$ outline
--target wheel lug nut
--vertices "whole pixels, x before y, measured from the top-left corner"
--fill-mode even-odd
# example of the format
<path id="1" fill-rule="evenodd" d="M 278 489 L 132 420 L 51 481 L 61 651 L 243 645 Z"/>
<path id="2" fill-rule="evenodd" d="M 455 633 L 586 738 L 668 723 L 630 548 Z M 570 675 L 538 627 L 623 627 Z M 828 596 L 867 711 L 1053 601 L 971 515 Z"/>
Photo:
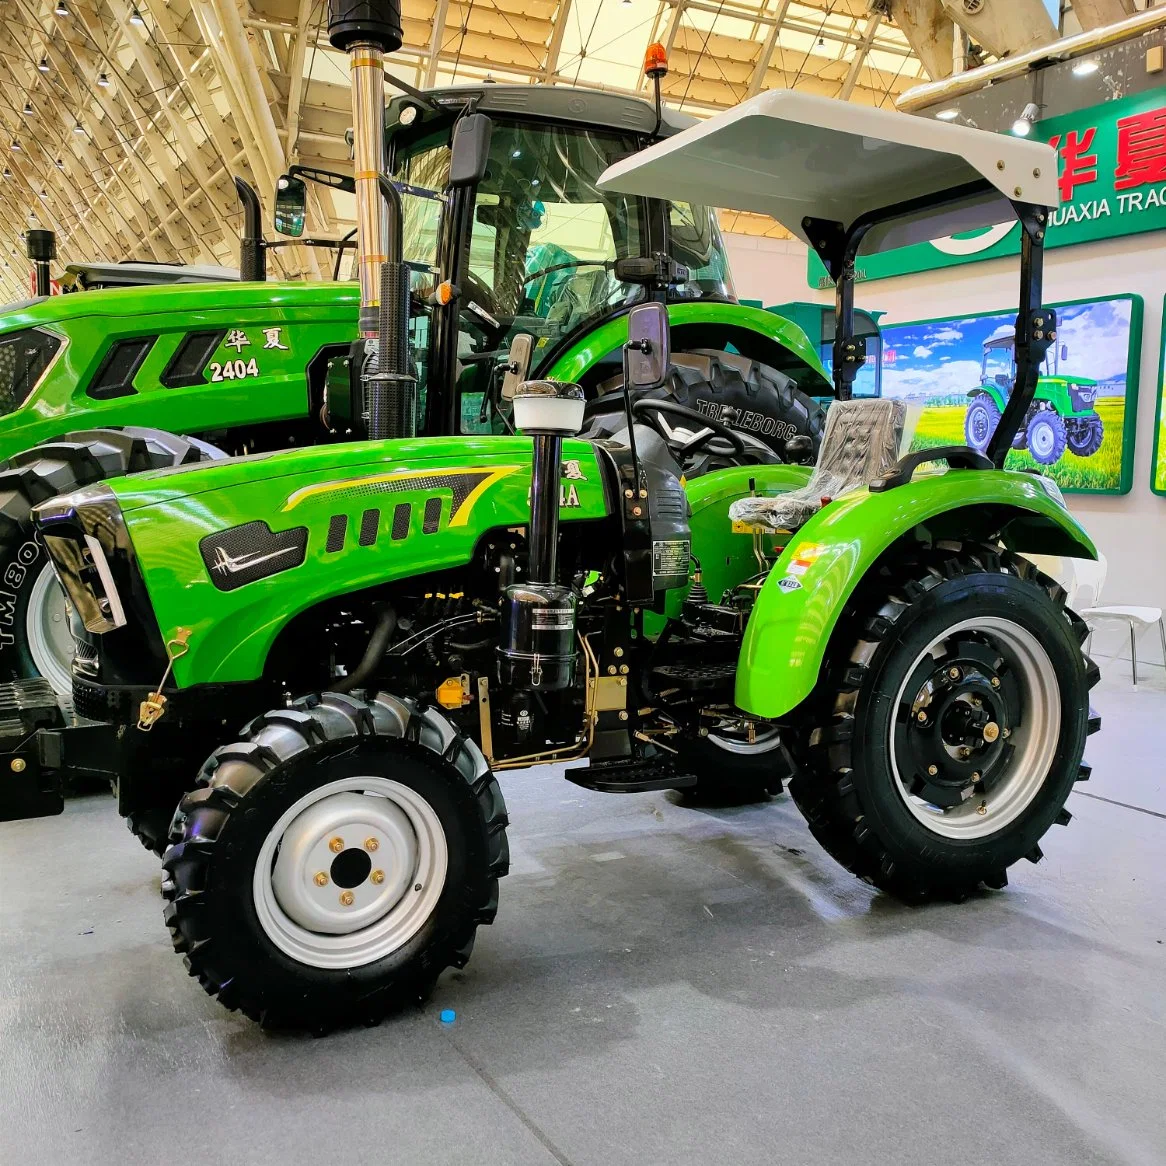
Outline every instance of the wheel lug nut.
<path id="1" fill-rule="evenodd" d="M 955 667 L 951 667 L 948 671 L 948 676 L 953 680 L 958 680 L 961 675 L 959 668 Z"/>
<path id="2" fill-rule="evenodd" d="M 1001 736 L 1006 739 L 1010 737 L 1012 731 L 1008 728 L 1001 729 Z"/>
<path id="3" fill-rule="evenodd" d="M 920 710 L 917 715 L 917 720 L 921 723 L 926 723 L 927 719 L 927 715 L 925 710 Z"/>
<path id="4" fill-rule="evenodd" d="M 927 771 L 930 776 L 936 776 L 938 773 L 938 767 L 934 764 L 928 766 L 928 770 Z"/>
<path id="5" fill-rule="evenodd" d="M 1000 679 L 997 677 L 991 677 L 991 686 L 994 688 L 999 688 L 1001 683 Z"/>
<path id="6" fill-rule="evenodd" d="M 320 887 L 326 886 L 329 881 L 329 876 L 324 872 L 322 871 L 315 874 L 314 879 L 315 884 Z"/>
<path id="7" fill-rule="evenodd" d="M 351 890 L 345 890 L 339 897 L 340 904 L 346 907 L 353 905 L 355 896 Z"/>
<path id="8" fill-rule="evenodd" d="M 990 721 L 984 727 L 982 732 L 984 740 L 989 743 L 995 742 L 1001 734 L 1000 726 L 995 721 Z M 1006 730 L 1004 735 L 1008 735 Z"/>
<path id="9" fill-rule="evenodd" d="M 986 815 L 987 811 L 987 805 L 985 800 L 977 807 L 976 813 L 981 816 Z"/>
<path id="10" fill-rule="evenodd" d="M 340 837 L 333 837 L 328 844 L 330 850 L 334 853 L 340 853 L 345 847 L 344 840 Z"/>
<path id="11" fill-rule="evenodd" d="M 970 756 L 971 750 L 967 747 L 961 747 L 959 750 L 959 755 L 961 759 L 965 759 Z"/>
<path id="12" fill-rule="evenodd" d="M 371 882 L 378 885 L 383 883 L 385 876 L 383 871 L 379 869 L 373 870 L 370 876 Z"/>
<path id="13" fill-rule="evenodd" d="M 371 852 L 376 851 L 379 847 L 379 841 L 375 837 L 371 837 L 365 840 L 364 845 L 365 849 Z"/>

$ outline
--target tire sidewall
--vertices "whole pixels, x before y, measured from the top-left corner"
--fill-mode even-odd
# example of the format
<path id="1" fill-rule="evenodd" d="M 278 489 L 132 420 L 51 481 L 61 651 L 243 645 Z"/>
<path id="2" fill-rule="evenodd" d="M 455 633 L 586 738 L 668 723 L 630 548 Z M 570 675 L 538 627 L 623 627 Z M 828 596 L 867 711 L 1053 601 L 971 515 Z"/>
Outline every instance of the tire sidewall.
<path id="1" fill-rule="evenodd" d="M 223 966 L 223 950 L 217 951 L 212 964 L 223 982 L 237 977 L 278 1013 L 344 1011 L 352 996 L 399 989 L 403 981 L 427 982 L 450 962 L 448 952 L 472 933 L 476 913 L 482 908 L 479 891 L 489 881 L 486 827 L 476 796 L 461 775 L 410 742 L 367 740 L 354 747 L 351 742 L 309 749 L 262 777 L 228 816 L 219 835 L 203 898 L 206 934 L 230 938 L 230 971 Z M 420 793 L 434 810 L 445 833 L 448 861 L 445 884 L 435 909 L 420 930 L 396 951 L 359 967 L 328 969 L 302 964 L 284 952 L 265 934 L 253 900 L 253 871 L 262 844 L 287 808 L 322 784 L 353 776 L 385 776 Z M 306 988 L 315 999 L 304 998 Z"/>
<path id="2" fill-rule="evenodd" d="M 1000 413 L 993 400 L 985 394 L 974 398 L 967 408 L 965 419 L 965 437 L 969 446 L 981 452 L 986 449 L 1000 419 Z M 987 419 L 985 435 L 982 441 L 976 439 L 973 435 L 973 418 L 977 412 L 982 412 Z"/>
<path id="3" fill-rule="evenodd" d="M 22 529 L 17 539 L 0 547 L 0 681 L 6 682 L 41 676 L 29 648 L 27 626 L 30 599 L 36 580 L 49 561 L 46 550 L 38 534 L 26 527 Z"/>
<path id="4" fill-rule="evenodd" d="M 984 572 L 942 582 L 924 595 L 896 622 L 893 638 L 882 644 L 872 664 L 869 682 L 856 703 L 852 748 L 852 781 L 865 813 L 870 816 L 897 864 L 912 866 L 945 881 L 960 882 L 1010 865 L 1030 852 L 1053 823 L 1078 776 L 1078 763 L 1087 731 L 1088 707 L 1083 657 L 1062 611 L 1042 588 L 1010 575 Z M 899 790 L 891 765 L 891 736 L 897 692 L 920 653 L 942 631 L 967 619 L 994 615 L 1018 624 L 1037 638 L 1053 665 L 1062 697 L 1057 751 L 1045 782 L 1022 813 L 991 836 L 972 839 L 949 838 L 930 831 L 911 814 Z"/>
<path id="5" fill-rule="evenodd" d="M 1033 416 L 1026 427 L 1026 443 L 1029 454 L 1041 465 L 1051 465 L 1059 461 L 1065 450 L 1067 442 L 1066 428 L 1063 419 L 1055 411 L 1048 409 L 1041 409 Z M 1052 436 L 1052 448 L 1049 455 L 1040 455 L 1034 450 L 1033 435 L 1043 427 L 1048 428 Z"/>

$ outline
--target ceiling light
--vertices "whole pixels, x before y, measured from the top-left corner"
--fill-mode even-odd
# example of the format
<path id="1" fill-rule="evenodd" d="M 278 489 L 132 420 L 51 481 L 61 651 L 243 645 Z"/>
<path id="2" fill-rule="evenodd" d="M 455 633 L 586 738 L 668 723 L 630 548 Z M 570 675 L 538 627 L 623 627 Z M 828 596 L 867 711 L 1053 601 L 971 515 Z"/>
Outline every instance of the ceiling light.
<path id="1" fill-rule="evenodd" d="M 1039 108 L 1034 102 L 1026 104 L 1020 116 L 1013 124 L 1011 131 L 1014 136 L 1026 137 L 1030 134 L 1034 121 L 1039 117 Z"/>
<path id="2" fill-rule="evenodd" d="M 50 72 L 51 67 L 47 56 L 42 56 L 38 66 L 39 71 L 46 74 Z"/>
<path id="3" fill-rule="evenodd" d="M 34 110 L 31 101 L 26 101 L 26 102 L 23 108 L 23 114 L 26 116 L 33 116 Z"/>
<path id="4" fill-rule="evenodd" d="M 57 168 L 63 171 L 64 169 L 64 163 L 62 158 L 58 158 L 55 163 Z"/>
<path id="5" fill-rule="evenodd" d="M 1072 72 L 1074 76 L 1081 77 L 1087 76 L 1097 72 L 1099 68 L 1099 64 L 1096 59 L 1088 58 L 1079 61 L 1074 64 L 1072 68 Z"/>
<path id="6" fill-rule="evenodd" d="M 128 23 L 141 27 L 145 23 L 141 15 L 136 7 L 133 7 Z"/>
<path id="7" fill-rule="evenodd" d="M 56 15 L 59 17 L 68 17 L 70 14 L 65 2 L 65 0 L 58 0 L 54 10 Z"/>
<path id="8" fill-rule="evenodd" d="M 39 192 L 39 197 L 46 200 L 49 198 L 48 193 L 43 189 Z"/>
<path id="9" fill-rule="evenodd" d="M 106 88 L 110 86 L 110 82 L 108 76 L 105 72 L 101 72 L 98 77 L 97 84 L 100 87 Z"/>
<path id="10" fill-rule="evenodd" d="M 951 107 L 940 111 L 935 114 L 936 119 L 945 121 L 953 121 L 959 117 L 960 112 L 956 107 Z"/>
<path id="11" fill-rule="evenodd" d="M 18 139 L 13 139 L 11 145 L 10 149 L 14 152 L 20 152 L 22 148 Z"/>
<path id="12" fill-rule="evenodd" d="M 86 132 L 80 122 L 76 122 L 73 128 L 73 133 L 79 136 L 84 136 Z"/>
<path id="13" fill-rule="evenodd" d="M 5 167 L 3 171 L 3 179 L 11 179 L 12 175 L 11 168 Z"/>

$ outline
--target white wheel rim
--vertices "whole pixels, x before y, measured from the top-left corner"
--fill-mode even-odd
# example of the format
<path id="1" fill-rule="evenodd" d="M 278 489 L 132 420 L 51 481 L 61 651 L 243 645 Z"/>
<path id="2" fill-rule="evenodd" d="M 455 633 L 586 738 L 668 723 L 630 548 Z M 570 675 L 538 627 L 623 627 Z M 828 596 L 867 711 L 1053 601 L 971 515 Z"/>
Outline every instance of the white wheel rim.
<path id="1" fill-rule="evenodd" d="M 253 897 L 260 924 L 270 940 L 289 957 L 312 967 L 333 969 L 363 966 L 388 956 L 411 940 L 432 916 L 444 887 L 448 866 L 448 851 L 443 828 L 432 806 L 415 790 L 384 777 L 358 776 L 327 783 L 296 801 L 279 819 L 263 843 L 254 870 Z"/>
<path id="2" fill-rule="evenodd" d="M 1045 649 L 1030 631 L 1009 620 L 998 617 L 984 617 L 962 621 L 946 630 L 915 658 L 896 696 L 894 707 L 896 716 L 903 707 L 911 678 L 928 655 L 938 660 L 942 657 L 946 643 L 961 632 L 975 632 L 1007 661 L 1008 668 L 1015 673 L 1022 697 L 1018 724 L 1006 727 L 1011 752 L 1000 780 L 987 793 L 972 792 L 957 806 L 943 808 L 911 793 L 917 782 L 913 774 L 900 772 L 895 738 L 897 721 L 891 720 L 889 753 L 896 789 L 913 817 L 934 833 L 951 839 L 976 839 L 995 834 L 1017 819 L 1030 805 L 1046 781 L 1056 755 L 1060 731 L 1061 697 L 1055 669 Z"/>
<path id="3" fill-rule="evenodd" d="M 747 730 L 723 728 L 709 731 L 707 740 L 727 753 L 748 756 L 764 754 L 776 750 L 781 744 L 780 730 L 770 725 L 754 731 L 753 741 L 748 740 Z"/>
<path id="4" fill-rule="evenodd" d="M 1055 447 L 1055 439 L 1052 424 L 1042 419 L 1033 426 L 1029 441 L 1031 452 L 1040 457 L 1048 457 Z"/>
<path id="5" fill-rule="evenodd" d="M 72 687 L 71 664 L 76 644 L 70 626 L 70 611 L 65 595 L 50 564 L 46 563 L 33 582 L 26 610 L 25 623 L 26 639 L 32 659 L 40 675 L 48 681 L 58 696 L 71 695 Z"/>

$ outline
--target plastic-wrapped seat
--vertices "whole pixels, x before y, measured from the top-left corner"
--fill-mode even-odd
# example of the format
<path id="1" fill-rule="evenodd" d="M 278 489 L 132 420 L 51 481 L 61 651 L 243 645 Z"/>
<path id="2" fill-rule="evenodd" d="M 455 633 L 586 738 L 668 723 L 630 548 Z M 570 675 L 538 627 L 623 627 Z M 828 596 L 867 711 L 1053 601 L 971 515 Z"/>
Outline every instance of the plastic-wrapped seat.
<path id="1" fill-rule="evenodd" d="M 834 403 L 829 409 L 818 459 L 807 486 L 781 495 L 742 498 L 731 504 L 729 518 L 778 530 L 793 530 L 805 523 L 828 501 L 874 482 L 894 467 L 899 458 L 906 417 L 906 406 L 901 400 L 861 399 Z"/>

